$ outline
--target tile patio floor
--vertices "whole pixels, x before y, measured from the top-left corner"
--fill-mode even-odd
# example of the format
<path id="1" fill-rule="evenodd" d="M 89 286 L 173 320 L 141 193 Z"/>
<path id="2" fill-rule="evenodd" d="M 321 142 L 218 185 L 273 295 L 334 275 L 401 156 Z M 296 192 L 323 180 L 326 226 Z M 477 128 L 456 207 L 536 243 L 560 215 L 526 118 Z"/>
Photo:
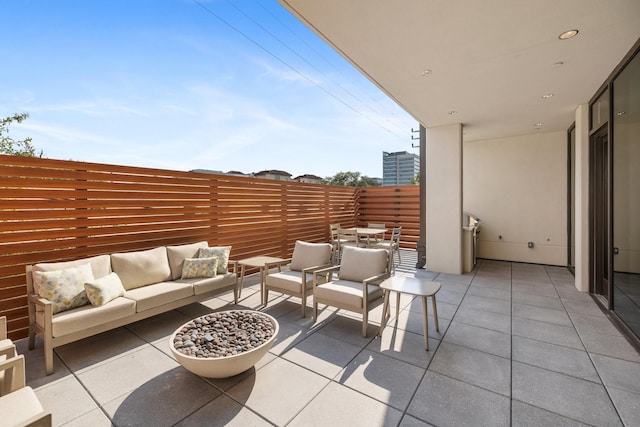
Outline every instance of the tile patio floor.
<path id="1" fill-rule="evenodd" d="M 458 276 L 415 270 L 415 252 L 406 251 L 396 274 L 415 275 L 442 282 L 442 290 L 437 294 L 440 332 L 436 332 L 430 318 L 430 352 L 423 350 L 421 303 L 403 295 L 397 327 L 393 329 L 395 309 L 382 339 L 375 338 L 381 315 L 381 306 L 370 317 L 369 338 L 362 338 L 359 316 L 326 308 L 317 324 L 311 323 L 311 307 L 301 320 L 297 301 L 272 292 L 266 311 L 279 319 L 280 334 L 270 353 L 251 370 L 226 380 L 205 380 L 186 371 L 169 355 L 168 337 L 183 322 L 212 310 L 233 308 L 231 294 L 177 310 L 56 349 L 54 375 L 45 376 L 41 343 L 32 351 L 27 350 L 26 339 L 18 341 L 18 350 L 27 357 L 27 380 L 45 406 L 53 412 L 54 425 L 77 426 L 223 426 L 465 426 L 545 426 L 549 425 L 640 426 L 640 356 L 588 296 L 575 290 L 571 274 L 565 268 L 481 260 L 474 273 Z M 261 308 L 256 275 L 247 278 L 240 306 Z"/>

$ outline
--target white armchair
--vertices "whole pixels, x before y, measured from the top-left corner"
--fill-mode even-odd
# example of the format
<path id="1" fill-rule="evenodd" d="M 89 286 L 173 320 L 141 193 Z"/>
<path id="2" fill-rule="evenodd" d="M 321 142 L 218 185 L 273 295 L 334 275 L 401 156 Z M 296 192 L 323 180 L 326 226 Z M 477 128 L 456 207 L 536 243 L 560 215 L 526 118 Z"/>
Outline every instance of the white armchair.
<path id="1" fill-rule="evenodd" d="M 264 301 L 268 301 L 268 291 L 272 290 L 301 298 L 301 309 L 302 317 L 306 317 L 306 303 L 307 297 L 313 292 L 313 277 L 312 273 L 316 270 L 332 265 L 332 245 L 329 243 L 312 243 L 300 241 L 296 241 L 292 257 L 293 258 L 279 262 L 266 264 L 267 273 L 265 278 Z M 271 270 L 277 267 L 277 271 L 271 271 Z"/>
<path id="2" fill-rule="evenodd" d="M 367 336 L 368 315 L 371 310 L 383 303 L 383 291 L 378 285 L 389 276 L 389 255 L 386 249 L 374 249 L 345 246 L 342 253 L 342 257 L 340 265 L 314 271 L 314 289 L 313 318 L 315 323 L 317 319 L 318 303 L 359 313 L 363 315 L 362 332 L 363 337 Z M 337 272 L 337 278 L 332 277 Z"/>

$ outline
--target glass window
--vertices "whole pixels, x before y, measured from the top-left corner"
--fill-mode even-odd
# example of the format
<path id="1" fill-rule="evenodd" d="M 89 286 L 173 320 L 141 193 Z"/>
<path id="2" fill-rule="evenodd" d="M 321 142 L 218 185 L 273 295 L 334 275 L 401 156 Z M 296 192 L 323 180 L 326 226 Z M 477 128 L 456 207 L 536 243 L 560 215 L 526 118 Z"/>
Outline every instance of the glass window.
<path id="1" fill-rule="evenodd" d="M 613 310 L 623 322 L 640 337 L 640 166 L 640 55 L 636 54 L 634 58 L 613 81 L 613 199 L 613 268 L 614 272 L 613 303 Z"/>

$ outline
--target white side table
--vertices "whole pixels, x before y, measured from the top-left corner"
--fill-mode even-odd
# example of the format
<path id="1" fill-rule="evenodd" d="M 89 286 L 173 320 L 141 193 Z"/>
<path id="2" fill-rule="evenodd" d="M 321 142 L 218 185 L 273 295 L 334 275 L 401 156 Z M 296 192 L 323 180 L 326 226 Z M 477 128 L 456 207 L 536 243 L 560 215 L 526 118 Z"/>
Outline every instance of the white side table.
<path id="1" fill-rule="evenodd" d="M 275 263 L 284 261 L 284 259 L 276 257 L 268 256 L 256 256 L 237 261 L 241 267 L 240 278 L 240 282 L 239 299 L 242 291 L 245 272 L 246 267 L 255 268 L 260 268 L 260 282 L 261 300 L 264 306 L 266 305 L 266 301 L 264 301 L 264 290 L 265 268 L 267 263 Z"/>
<path id="2" fill-rule="evenodd" d="M 436 294 L 441 288 L 440 283 L 430 281 L 423 279 L 413 277 L 393 276 L 381 282 L 380 287 L 385 290 L 382 318 L 379 334 L 381 337 L 389 314 L 389 295 L 392 290 L 398 293 L 396 308 L 396 320 L 399 312 L 399 304 L 400 294 L 403 293 L 421 297 L 422 302 L 423 326 L 424 334 L 425 350 L 429 350 L 428 335 L 428 324 L 427 297 L 431 297 L 436 329 L 439 332 L 439 326 L 437 313 Z"/>

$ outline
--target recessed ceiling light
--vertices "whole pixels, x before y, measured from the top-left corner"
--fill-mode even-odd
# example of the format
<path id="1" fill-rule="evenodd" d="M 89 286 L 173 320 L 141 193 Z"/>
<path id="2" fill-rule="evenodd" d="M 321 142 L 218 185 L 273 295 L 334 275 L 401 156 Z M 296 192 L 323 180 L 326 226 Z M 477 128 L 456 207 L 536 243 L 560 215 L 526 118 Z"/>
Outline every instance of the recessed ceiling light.
<path id="1" fill-rule="evenodd" d="M 543 123 L 542 122 L 538 122 L 533 125 L 538 129 L 543 126 Z"/>
<path id="2" fill-rule="evenodd" d="M 548 93 L 543 95 L 542 94 L 542 98 L 547 99 L 552 97 L 555 95 L 552 93 Z"/>
<path id="3" fill-rule="evenodd" d="M 622 116 L 626 114 L 626 112 L 624 111 L 618 111 L 620 112 L 616 112 L 616 116 Z"/>
<path id="4" fill-rule="evenodd" d="M 574 30 L 570 30 L 566 31 L 559 35 L 559 39 L 562 40 L 566 40 L 571 38 L 577 35 L 579 31 L 576 29 L 572 29 Z"/>
<path id="5" fill-rule="evenodd" d="M 457 111 L 453 110 L 449 111 L 448 112 L 449 115 L 453 115 L 457 114 Z"/>
<path id="6" fill-rule="evenodd" d="M 432 70 L 430 69 L 426 69 L 422 71 L 421 75 L 423 76 L 427 76 L 431 74 L 432 72 Z"/>

